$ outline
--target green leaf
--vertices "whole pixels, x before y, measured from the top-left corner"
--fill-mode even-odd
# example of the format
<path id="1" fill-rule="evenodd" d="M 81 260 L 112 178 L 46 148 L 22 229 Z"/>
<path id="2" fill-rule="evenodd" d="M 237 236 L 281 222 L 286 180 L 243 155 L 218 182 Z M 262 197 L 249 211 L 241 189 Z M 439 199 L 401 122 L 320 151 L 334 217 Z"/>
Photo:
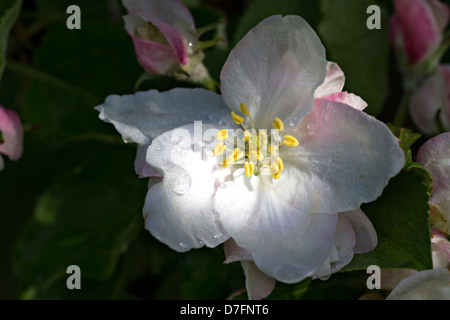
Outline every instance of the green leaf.
<path id="1" fill-rule="evenodd" d="M 0 7 L 0 80 L 2 77 L 3 73 L 6 63 L 6 56 L 8 40 L 9 33 L 18 16 L 19 15 L 22 3 L 22 0 L 2 0 Z"/>
<path id="2" fill-rule="evenodd" d="M 146 181 L 137 178 L 132 164 L 135 156 L 134 148 L 115 146 L 98 146 L 92 154 L 85 154 L 86 160 L 63 176 L 40 197 L 35 210 L 35 214 L 15 246 L 13 253 L 13 265 L 17 274 L 22 281 L 40 287 L 45 287 L 61 276 L 69 265 L 79 265 L 83 277 L 95 280 L 104 280 L 113 274 L 118 257 L 126 250 L 128 245 L 143 228 L 142 209 L 147 189 Z"/>
<path id="3" fill-rule="evenodd" d="M 362 205 L 361 208 L 371 221 L 377 233 L 378 239 L 377 247 L 372 252 L 355 255 L 350 264 L 346 266 L 344 270 L 364 270 L 371 265 L 376 265 L 381 268 L 426 270 L 433 268 L 431 257 L 431 239 L 429 223 L 429 207 L 428 203 L 432 187 L 430 174 L 418 165 L 414 165 L 409 168 L 400 172 L 400 174 L 393 178 L 385 189 L 381 197 L 371 203 Z"/>
<path id="4" fill-rule="evenodd" d="M 400 141 L 400 146 L 404 152 L 406 161 L 404 167 L 407 168 L 413 164 L 411 146 L 422 136 L 418 133 L 416 133 L 409 129 L 397 127 L 393 125 L 388 123 L 387 125 L 392 132 Z"/>
<path id="5" fill-rule="evenodd" d="M 328 60 L 338 63 L 346 77 L 345 89 L 363 98 L 369 105 L 364 111 L 374 116 L 379 116 L 388 93 L 389 85 L 388 71 L 389 51 L 389 38 L 388 11 L 376 0 L 344 0 L 340 1 L 328 0 L 321 0 L 321 7 L 323 14 L 323 18 L 319 26 L 319 33 L 327 50 Z M 369 16 L 366 11 L 370 5 L 378 5 L 381 10 L 381 29 L 368 30 L 366 23 Z"/>

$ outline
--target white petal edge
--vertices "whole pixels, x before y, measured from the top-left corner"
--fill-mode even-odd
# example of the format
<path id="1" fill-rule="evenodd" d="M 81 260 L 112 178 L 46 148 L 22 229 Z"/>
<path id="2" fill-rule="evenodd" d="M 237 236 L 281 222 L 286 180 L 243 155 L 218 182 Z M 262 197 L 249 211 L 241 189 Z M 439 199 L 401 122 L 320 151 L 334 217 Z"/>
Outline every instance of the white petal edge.
<path id="1" fill-rule="evenodd" d="M 434 269 L 432 270 L 427 270 L 418 272 L 402 280 L 389 295 L 385 300 L 450 300 L 450 271 L 447 269 Z"/>
<path id="2" fill-rule="evenodd" d="M 325 50 L 318 36 L 303 18 L 296 16 L 286 16 L 276 15 L 265 19 L 247 33 L 241 41 L 234 47 L 224 65 L 220 75 L 222 96 L 230 109 L 239 112 L 241 103 L 245 103 L 255 121 L 256 128 L 269 129 L 274 118 L 278 117 L 287 123 L 291 121 L 298 121 L 313 109 L 314 90 L 325 80 L 327 62 L 325 58 Z"/>

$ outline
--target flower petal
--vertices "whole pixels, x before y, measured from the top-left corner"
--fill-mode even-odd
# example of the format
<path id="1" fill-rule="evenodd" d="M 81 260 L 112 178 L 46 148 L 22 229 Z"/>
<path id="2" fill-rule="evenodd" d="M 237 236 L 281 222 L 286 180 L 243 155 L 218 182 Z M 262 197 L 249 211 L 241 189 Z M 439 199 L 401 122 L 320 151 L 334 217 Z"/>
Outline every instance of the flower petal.
<path id="1" fill-rule="evenodd" d="M 282 188 L 288 197 L 294 199 L 294 204 L 304 212 L 332 213 L 353 210 L 360 207 L 362 203 L 373 201 L 380 195 L 390 179 L 401 170 L 405 162 L 405 158 L 397 140 L 387 126 L 373 117 L 342 103 L 321 99 L 316 99 L 314 111 L 303 119 L 297 128 L 291 130 L 291 134 L 298 138 L 300 145 L 295 148 L 285 148 L 279 152 L 285 164 L 285 171 L 275 184 Z"/>
<path id="2" fill-rule="evenodd" d="M 389 295 L 385 300 L 448 300 L 450 296 L 450 271 L 447 269 L 435 269 L 431 270 L 427 270 L 418 272 L 402 280 Z"/>
<path id="3" fill-rule="evenodd" d="M 346 92 L 337 92 L 323 98 L 325 99 L 343 103 L 348 105 L 356 109 L 361 111 L 365 109 L 366 108 L 368 104 L 360 97 L 356 95 Z"/>
<path id="4" fill-rule="evenodd" d="M 448 96 L 448 92 L 450 92 L 450 81 L 446 82 L 445 74 L 447 73 L 448 67 L 440 66 L 435 73 L 425 80 L 419 88 L 411 95 L 409 107 L 411 117 L 414 123 L 423 134 L 430 135 L 437 134 L 440 130 L 437 121 L 437 113 L 440 109 L 440 120 L 444 127 L 450 128 L 450 120 L 448 117 L 450 106 Z"/>
<path id="5" fill-rule="evenodd" d="M 223 263 L 230 263 L 238 261 L 247 261 L 252 260 L 252 257 L 250 253 L 246 250 L 238 246 L 235 241 L 231 238 L 225 242 L 224 245 L 224 250 L 226 259 Z"/>
<path id="6" fill-rule="evenodd" d="M 450 200 L 450 132 L 447 132 L 430 139 L 422 145 L 417 154 L 417 161 L 425 167 L 430 173 L 433 179 L 433 187 L 432 196 L 429 203 L 436 204 L 442 201 Z"/>
<path id="7" fill-rule="evenodd" d="M 162 177 L 161 173 L 148 164 L 145 160 L 146 158 L 147 150 L 150 144 L 147 144 L 143 145 L 138 145 L 137 150 L 137 152 L 135 160 L 135 170 L 137 174 L 140 178 L 155 177 Z"/>
<path id="8" fill-rule="evenodd" d="M 445 22 L 445 17 L 440 15 L 437 18 L 434 13 L 442 11 L 448 16 L 448 7 L 442 4 L 439 6 L 441 10 L 437 10 L 437 1 L 433 0 L 434 4 L 430 7 L 430 1 L 418 0 L 394 0 L 395 12 L 392 19 L 397 21 L 397 32 L 400 32 L 402 44 L 409 61 L 412 64 L 416 64 L 428 56 L 432 51 L 436 49 L 440 42 L 442 37 L 443 25 Z"/>
<path id="9" fill-rule="evenodd" d="M 233 128 L 229 115 L 229 110 L 223 102 L 221 96 L 210 91 L 198 88 L 194 89 L 176 88 L 169 91 L 161 92 L 154 90 L 143 92 L 138 92 L 133 95 L 126 95 L 122 96 L 114 95 L 108 96 L 105 103 L 94 108 L 100 112 L 99 118 L 107 122 L 112 123 L 125 141 L 141 144 L 148 144 L 156 137 L 165 132 L 189 123 L 196 121 L 201 121 L 205 123 L 220 124 L 229 128 Z"/>
<path id="10" fill-rule="evenodd" d="M 246 277 L 246 287 L 249 300 L 260 300 L 265 298 L 270 295 L 274 288 L 276 284 L 276 280 L 268 276 L 264 273 L 251 261 L 241 261 L 242 266 Z"/>
<path id="11" fill-rule="evenodd" d="M 320 278 L 324 280 L 328 279 L 331 274 L 336 272 L 341 269 L 351 261 L 354 255 L 353 249 L 355 245 L 355 234 L 352 229 L 352 226 L 344 214 L 339 214 L 336 229 L 334 236 L 334 247 L 331 253 L 319 270 L 315 272 L 313 278 Z"/>
<path id="12" fill-rule="evenodd" d="M 137 58 L 141 66 L 150 74 L 163 74 L 168 72 L 171 68 L 180 63 L 187 63 L 187 57 L 183 39 L 180 37 L 176 37 L 174 32 L 169 33 L 175 36 L 166 39 L 171 39 L 171 46 L 147 39 L 139 38 L 136 34 L 136 30 L 141 26 L 146 24 L 148 20 L 136 15 L 131 14 L 123 17 L 125 22 L 125 29 L 132 39 L 134 45 Z"/>
<path id="13" fill-rule="evenodd" d="M 351 225 L 352 229 L 355 234 L 356 244 L 353 250 L 355 254 L 366 253 L 371 251 L 377 246 L 377 235 L 375 230 L 371 222 L 360 208 L 356 210 L 348 211 L 340 214 L 347 218 Z"/>
<path id="14" fill-rule="evenodd" d="M 179 0 L 166 1 L 154 0 L 122 0 L 123 4 L 130 13 L 143 13 L 150 14 L 156 17 L 161 21 L 167 24 L 174 26 L 182 32 L 185 38 L 189 38 L 196 34 L 195 23 L 193 18 L 188 8 Z"/>
<path id="15" fill-rule="evenodd" d="M 217 160 L 208 150 L 212 148 L 206 140 L 203 148 L 200 141 L 195 141 L 194 125 L 186 125 L 158 136 L 149 147 L 147 153 L 147 163 L 160 171 L 163 175 L 162 182 L 156 184 L 149 189 L 145 202 L 144 213 L 146 227 L 155 237 L 175 250 L 182 252 L 205 245 L 209 247 L 214 247 L 228 239 L 228 236 L 221 226 L 218 215 L 213 208 L 213 198 L 217 188 L 223 181 L 229 170 L 221 168 L 217 165 Z M 202 126 L 203 131 L 211 129 L 217 132 L 213 126 Z"/>
<path id="16" fill-rule="evenodd" d="M 23 131 L 21 121 L 17 113 L 13 110 L 7 109 L 0 105 L 0 131 L 2 135 L 4 142 L 0 144 L 0 152 L 8 156 L 11 160 L 15 161 L 19 159 L 22 155 L 23 151 Z"/>
<path id="17" fill-rule="evenodd" d="M 341 92 L 344 86 L 345 82 L 345 76 L 343 72 L 336 62 L 327 62 L 327 73 L 324 81 L 316 90 L 314 94 L 314 98 L 324 98 L 332 94 L 336 93 Z"/>
<path id="18" fill-rule="evenodd" d="M 214 201 L 215 208 L 220 215 L 220 220 L 230 236 L 235 240 L 238 246 L 243 248 L 252 254 L 253 260 L 260 270 L 269 276 L 281 281 L 289 283 L 297 282 L 313 274 L 323 263 L 330 253 L 333 243 L 333 237 L 337 220 L 337 215 L 304 213 L 294 206 L 292 198 L 288 198 L 273 186 L 271 176 L 252 176 L 246 179 L 242 169 L 238 169 L 235 173 L 234 179 L 221 185 L 217 191 Z"/>
<path id="19" fill-rule="evenodd" d="M 258 129 L 271 128 L 272 121 L 276 116 L 287 122 L 295 120 L 299 121 L 302 117 L 312 111 L 314 91 L 324 81 L 327 63 L 324 48 L 314 30 L 300 16 L 286 16 L 276 15 L 264 20 L 251 30 L 235 47 L 231 52 L 223 68 L 220 76 L 222 93 L 224 100 L 230 109 L 239 112 L 241 103 L 246 103 Z"/>
<path id="20" fill-rule="evenodd" d="M 450 268 L 450 241 L 444 236 L 440 236 L 434 235 L 432 239 L 432 253 L 433 267 L 434 269 L 441 268 Z"/>

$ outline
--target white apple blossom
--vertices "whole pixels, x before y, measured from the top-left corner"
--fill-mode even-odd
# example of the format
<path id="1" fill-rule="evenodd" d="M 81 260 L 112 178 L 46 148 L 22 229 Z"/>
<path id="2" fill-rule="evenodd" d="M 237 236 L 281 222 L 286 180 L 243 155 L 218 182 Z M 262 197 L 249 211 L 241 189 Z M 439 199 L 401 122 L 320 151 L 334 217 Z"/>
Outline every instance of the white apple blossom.
<path id="1" fill-rule="evenodd" d="M 153 90 L 125 96 L 110 96 L 103 105 L 97 107 L 101 119 L 113 124 L 125 140 L 140 144 L 136 169 L 144 177 L 156 170 L 162 175 L 162 180 L 150 186 L 143 209 L 147 229 L 157 238 L 175 250 L 182 252 L 203 246 L 214 247 L 230 239 L 246 253 L 248 259 L 242 259 L 247 275 L 256 268 L 263 276 L 292 284 L 315 274 L 322 276 L 349 262 L 348 258 L 335 260 L 336 253 L 351 258 L 360 231 L 366 227 L 360 205 L 378 198 L 390 179 L 404 166 L 404 155 L 397 140 L 383 123 L 361 111 L 365 104 L 351 94 L 334 99 L 328 97 L 342 88 L 317 95 L 316 91 L 332 68 L 327 62 L 324 48 L 315 32 L 300 16 L 277 16 L 267 18 L 251 30 L 232 50 L 221 72 L 222 96 L 202 89 L 175 89 L 161 93 Z M 240 139 L 229 141 L 226 130 L 241 128 L 243 133 Z M 198 128 L 205 133 L 199 140 L 195 136 Z M 278 135 L 267 134 L 273 127 Z M 183 132 L 194 138 L 184 139 Z M 141 159 L 145 153 L 145 165 Z M 359 213 L 340 214 L 352 211 Z"/>

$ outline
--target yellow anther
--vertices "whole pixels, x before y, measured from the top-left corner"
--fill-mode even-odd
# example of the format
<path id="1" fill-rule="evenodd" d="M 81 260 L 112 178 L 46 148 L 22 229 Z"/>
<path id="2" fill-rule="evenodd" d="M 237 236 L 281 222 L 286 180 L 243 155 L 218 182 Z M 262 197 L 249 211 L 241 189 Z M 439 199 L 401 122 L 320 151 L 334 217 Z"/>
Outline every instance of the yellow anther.
<path id="1" fill-rule="evenodd" d="M 223 153 L 226 149 L 226 147 L 223 142 L 219 142 L 214 148 L 213 150 L 213 154 L 216 156 L 217 156 Z"/>
<path id="2" fill-rule="evenodd" d="M 253 162 L 246 161 L 245 164 L 245 175 L 246 177 L 250 177 L 252 174 L 253 176 L 255 165 Z"/>
<path id="3" fill-rule="evenodd" d="M 236 162 L 240 159 L 244 157 L 245 155 L 239 148 L 235 148 L 230 156 L 226 158 L 224 162 L 222 163 L 222 167 L 226 168 L 228 165 Z M 227 164 L 226 165 L 226 166 L 223 165 Z"/>
<path id="4" fill-rule="evenodd" d="M 237 124 L 240 124 L 244 122 L 244 118 L 238 115 L 232 111 L 231 113 L 233 121 Z"/>
<path id="5" fill-rule="evenodd" d="M 287 146 L 292 147 L 297 147 L 299 145 L 299 141 L 294 137 L 290 135 L 285 135 L 282 143 Z"/>
<path id="6" fill-rule="evenodd" d="M 278 129 L 281 133 L 284 129 L 284 125 L 281 119 L 277 117 L 276 116 L 272 123 L 272 126 L 276 129 Z"/>
<path id="7" fill-rule="evenodd" d="M 227 129 L 223 129 L 219 131 L 218 131 L 216 135 L 216 138 L 219 140 L 223 140 L 227 139 L 228 136 Z"/>
<path id="8" fill-rule="evenodd" d="M 251 117 L 250 113 L 245 103 L 241 103 L 240 105 L 240 109 L 243 114 L 249 117 Z"/>
<path id="9" fill-rule="evenodd" d="M 251 134 L 247 129 L 244 133 L 244 141 L 248 141 L 250 139 L 251 135 Z"/>
<path id="10" fill-rule="evenodd" d="M 281 158 L 282 157 L 278 157 L 278 162 L 279 172 L 281 173 L 284 169 L 284 164 Z"/>
<path id="11" fill-rule="evenodd" d="M 275 179 L 279 179 L 281 176 L 281 171 L 277 172 L 279 173 L 273 174 L 272 173 L 272 177 Z"/>
<path id="12" fill-rule="evenodd" d="M 278 161 L 272 161 L 270 164 L 269 169 L 271 174 L 273 175 L 279 173 L 280 171 L 278 164 Z"/>

